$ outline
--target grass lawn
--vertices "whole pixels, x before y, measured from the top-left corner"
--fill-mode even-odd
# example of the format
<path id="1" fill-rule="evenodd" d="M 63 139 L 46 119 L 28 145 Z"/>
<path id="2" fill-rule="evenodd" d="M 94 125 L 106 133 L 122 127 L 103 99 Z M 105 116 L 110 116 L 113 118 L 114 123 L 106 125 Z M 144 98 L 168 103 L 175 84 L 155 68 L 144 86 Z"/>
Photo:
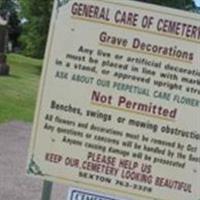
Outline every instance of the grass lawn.
<path id="1" fill-rule="evenodd" d="M 0 76 L 0 123 L 13 120 L 18 120 L 22 121 L 31 122 L 33 119 L 34 112 L 39 81 L 42 62 L 41 60 L 32 59 L 19 55 L 14 54 L 10 54 L 8 57 L 8 62 L 10 66 L 10 76 Z"/>

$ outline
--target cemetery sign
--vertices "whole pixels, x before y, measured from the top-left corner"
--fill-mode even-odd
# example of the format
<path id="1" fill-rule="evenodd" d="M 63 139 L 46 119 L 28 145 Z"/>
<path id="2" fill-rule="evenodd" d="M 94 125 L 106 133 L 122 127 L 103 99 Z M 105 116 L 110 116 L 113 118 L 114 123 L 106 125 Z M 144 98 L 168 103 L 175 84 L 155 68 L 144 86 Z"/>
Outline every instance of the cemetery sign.
<path id="1" fill-rule="evenodd" d="M 71 0 L 67 1 L 55 1 L 38 100 L 30 148 L 28 167 L 28 174 L 48 180 L 55 181 L 82 188 L 115 195 L 119 198 L 128 198 L 140 200 L 200 200 L 200 194 L 200 99 L 200 17 L 194 14 L 167 8 L 125 0 Z"/>

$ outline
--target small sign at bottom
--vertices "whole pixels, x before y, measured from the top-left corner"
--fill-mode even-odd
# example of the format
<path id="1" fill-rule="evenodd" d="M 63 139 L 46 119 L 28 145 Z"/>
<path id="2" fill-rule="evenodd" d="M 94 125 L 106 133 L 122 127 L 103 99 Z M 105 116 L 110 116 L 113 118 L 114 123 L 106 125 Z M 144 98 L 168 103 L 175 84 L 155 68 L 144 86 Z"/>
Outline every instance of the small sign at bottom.
<path id="1" fill-rule="evenodd" d="M 67 200 L 120 200 L 122 199 L 118 199 L 110 196 L 106 196 L 106 195 L 94 192 L 83 190 L 82 190 L 75 188 L 70 188 L 68 194 Z"/>

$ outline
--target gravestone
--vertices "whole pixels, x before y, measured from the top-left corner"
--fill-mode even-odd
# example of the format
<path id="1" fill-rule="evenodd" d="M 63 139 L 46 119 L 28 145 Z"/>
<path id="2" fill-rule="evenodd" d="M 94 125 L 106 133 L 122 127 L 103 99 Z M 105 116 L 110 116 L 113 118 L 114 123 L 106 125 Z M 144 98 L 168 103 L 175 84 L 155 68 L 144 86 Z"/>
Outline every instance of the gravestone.
<path id="1" fill-rule="evenodd" d="M 5 51 L 6 53 L 7 39 L 7 22 L 0 17 L 0 75 L 9 75 L 9 66 L 7 65 Z"/>

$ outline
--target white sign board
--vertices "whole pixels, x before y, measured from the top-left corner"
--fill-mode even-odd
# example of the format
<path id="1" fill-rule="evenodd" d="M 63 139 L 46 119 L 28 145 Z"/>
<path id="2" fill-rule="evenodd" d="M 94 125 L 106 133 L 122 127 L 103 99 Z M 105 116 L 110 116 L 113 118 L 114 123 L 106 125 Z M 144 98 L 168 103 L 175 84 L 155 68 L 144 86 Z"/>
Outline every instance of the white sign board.
<path id="1" fill-rule="evenodd" d="M 70 188 L 68 192 L 67 199 L 68 200 L 119 200 L 114 197 L 109 196 L 102 194 L 98 193 L 85 190 L 83 190 L 76 188 Z M 121 200 L 123 199 L 119 199 Z"/>
<path id="2" fill-rule="evenodd" d="M 65 183 L 69 185 L 111 194 L 116 194 L 120 198 L 128 198 L 140 200 L 154 199 L 161 200 L 200 200 L 200 194 L 200 67 L 200 16 L 172 9 L 129 1 L 107 0 L 70 0 L 72 1 L 55 2 L 43 72 L 31 142 L 28 167 L 28 173 L 34 176 L 49 180 Z"/>

